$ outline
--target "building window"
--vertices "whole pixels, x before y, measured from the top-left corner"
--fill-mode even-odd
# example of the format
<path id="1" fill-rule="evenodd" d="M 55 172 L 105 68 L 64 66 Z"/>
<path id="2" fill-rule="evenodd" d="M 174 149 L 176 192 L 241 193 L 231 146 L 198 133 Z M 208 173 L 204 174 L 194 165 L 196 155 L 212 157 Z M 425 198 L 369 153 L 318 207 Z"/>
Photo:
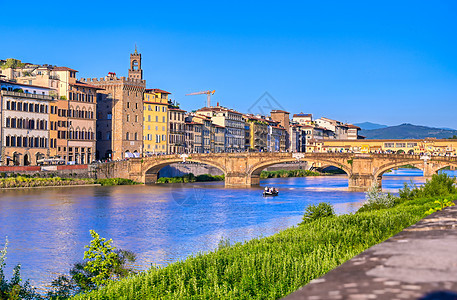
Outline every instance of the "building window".
<path id="1" fill-rule="evenodd" d="M 130 120 L 130 117 L 128 113 L 127 115 L 127 122 L 131 121 Z"/>
<path id="2" fill-rule="evenodd" d="M 107 119 L 110 120 L 112 119 L 112 113 L 108 113 L 107 115 Z"/>
<path id="3" fill-rule="evenodd" d="M 127 108 L 130 108 L 130 104 L 131 103 L 127 102 Z"/>
<path id="4" fill-rule="evenodd" d="M 129 140 L 129 132 L 127 132 L 126 135 L 126 140 Z"/>

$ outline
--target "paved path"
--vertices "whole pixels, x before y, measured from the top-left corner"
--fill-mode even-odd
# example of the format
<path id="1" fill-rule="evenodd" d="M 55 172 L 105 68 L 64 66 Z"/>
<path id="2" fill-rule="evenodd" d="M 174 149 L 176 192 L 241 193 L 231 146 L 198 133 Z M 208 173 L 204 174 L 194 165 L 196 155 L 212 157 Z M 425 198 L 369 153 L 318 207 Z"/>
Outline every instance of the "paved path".
<path id="1" fill-rule="evenodd" d="M 423 300 L 440 299 L 450 299 L 457 300 L 457 206 L 452 206 L 429 216 L 382 243 L 372 247 L 328 273 L 322 277 L 314 280 L 297 291 L 284 298 L 284 300 L 290 300 L 307 299 L 311 300 L 326 299 L 419 299 Z"/>

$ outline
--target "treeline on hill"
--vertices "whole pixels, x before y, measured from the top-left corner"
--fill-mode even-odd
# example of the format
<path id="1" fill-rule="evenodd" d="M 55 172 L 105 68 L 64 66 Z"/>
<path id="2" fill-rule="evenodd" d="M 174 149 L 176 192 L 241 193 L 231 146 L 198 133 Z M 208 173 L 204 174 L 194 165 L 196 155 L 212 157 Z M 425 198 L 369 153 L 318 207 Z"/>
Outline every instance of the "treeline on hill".
<path id="1" fill-rule="evenodd" d="M 368 248 L 383 241 L 431 213 L 454 204 L 450 201 L 457 199 L 457 190 L 455 186 L 455 179 L 443 174 L 433 176 L 424 186 L 405 185 L 398 197 L 380 192 L 376 184 L 366 193 L 366 201 L 356 213 L 336 216 L 330 203 L 324 203 L 308 206 L 305 211 L 302 222 L 298 225 L 266 238 L 257 238 L 246 242 L 230 245 L 229 241 L 221 241 L 217 250 L 192 256 L 164 267 L 153 267 L 147 271 L 118 280 L 111 280 L 121 278 L 111 275 L 109 280 L 94 284 L 88 289 L 73 295 L 74 299 L 251 299 L 278 299 L 294 291 L 311 280 L 319 277 Z M 60 287 L 57 283 L 48 299 L 64 299 L 76 292 L 65 293 L 65 285 Z M 16 284 L 16 291 L 31 291 L 28 287 L 15 280 Z M 62 298 L 49 298 L 58 293 Z M 95 270 L 93 275 L 99 275 L 99 271 Z"/>

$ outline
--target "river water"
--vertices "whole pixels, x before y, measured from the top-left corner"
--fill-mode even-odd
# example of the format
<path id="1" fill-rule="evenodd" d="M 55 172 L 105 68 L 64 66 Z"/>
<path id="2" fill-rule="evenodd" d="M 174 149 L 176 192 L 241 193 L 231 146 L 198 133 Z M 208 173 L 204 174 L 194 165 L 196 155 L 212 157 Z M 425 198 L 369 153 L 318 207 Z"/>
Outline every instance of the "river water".
<path id="1" fill-rule="evenodd" d="M 234 189 L 224 188 L 223 182 L 142 186 L 78 187 L 8 190 L 0 191 L 0 246 L 7 235 L 9 241 L 6 272 L 9 279 L 13 265 L 21 263 L 23 279 L 29 279 L 34 286 L 43 287 L 60 274 L 67 273 L 72 264 L 83 259 L 84 247 L 92 240 L 88 230 L 93 229 L 103 237 L 112 238 L 116 247 L 133 251 L 138 255 L 135 266 L 141 271 L 152 265 L 165 265 L 196 253 L 215 249 L 220 241 L 228 239 L 232 243 L 270 235 L 300 222 L 304 210 L 307 205 L 325 201 L 333 204 L 338 214 L 355 212 L 364 200 L 364 193 L 347 191 L 347 176 L 323 176 L 318 177 L 271 179 L 261 181 L 261 187 L 246 189 Z M 422 172 L 418 170 L 399 169 L 383 176 L 383 190 L 395 192 L 407 182 L 423 183 Z M 265 185 L 278 187 L 281 195 L 272 199 L 260 196 Z"/>

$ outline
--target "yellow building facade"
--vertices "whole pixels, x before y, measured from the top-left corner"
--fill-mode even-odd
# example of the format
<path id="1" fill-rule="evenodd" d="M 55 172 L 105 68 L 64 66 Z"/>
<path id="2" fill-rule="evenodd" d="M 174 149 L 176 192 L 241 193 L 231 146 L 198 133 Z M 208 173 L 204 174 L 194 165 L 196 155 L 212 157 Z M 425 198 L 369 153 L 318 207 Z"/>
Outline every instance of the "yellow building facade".
<path id="1" fill-rule="evenodd" d="M 143 98 L 144 109 L 143 112 L 144 123 L 143 130 L 143 152 L 145 155 L 162 154 L 167 154 L 168 120 L 168 98 L 170 93 L 159 89 L 146 89 Z"/>
<path id="2" fill-rule="evenodd" d="M 457 140 L 453 139 L 440 139 L 428 138 L 426 139 L 395 139 L 391 140 L 377 139 L 341 140 L 334 139 L 330 140 L 315 140 L 310 142 L 307 147 L 307 152 L 337 152 L 368 153 L 381 153 L 414 154 L 426 154 L 442 156 L 457 156 Z"/>

